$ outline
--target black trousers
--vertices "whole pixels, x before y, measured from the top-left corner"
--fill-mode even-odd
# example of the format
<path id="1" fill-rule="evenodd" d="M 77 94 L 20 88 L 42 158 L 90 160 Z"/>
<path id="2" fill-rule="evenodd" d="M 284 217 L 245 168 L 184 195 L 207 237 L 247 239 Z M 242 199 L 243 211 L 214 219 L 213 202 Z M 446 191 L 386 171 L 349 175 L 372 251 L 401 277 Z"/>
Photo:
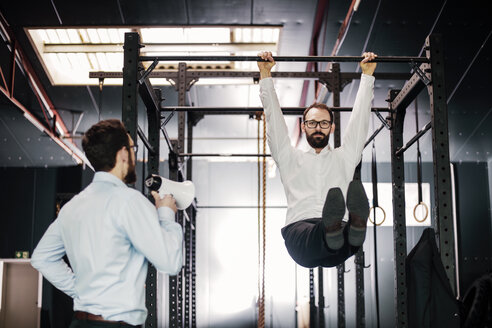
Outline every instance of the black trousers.
<path id="1" fill-rule="evenodd" d="M 343 227 L 343 231 L 345 242 L 342 248 L 335 250 L 328 248 L 325 239 L 325 228 L 321 218 L 312 218 L 295 222 L 288 225 L 281 229 L 281 232 L 288 252 L 295 262 L 303 267 L 312 268 L 320 266 L 323 267 L 333 267 L 342 263 L 348 258 L 357 252 L 360 247 L 355 247 L 348 244 L 348 233 L 349 223 Z"/>
<path id="2" fill-rule="evenodd" d="M 107 327 L 116 328 L 116 327 L 120 328 L 139 327 L 143 327 L 141 326 L 136 326 L 125 323 L 115 322 L 106 322 L 81 319 L 73 318 L 73 319 L 69 327 L 70 328 L 94 328 Z"/>

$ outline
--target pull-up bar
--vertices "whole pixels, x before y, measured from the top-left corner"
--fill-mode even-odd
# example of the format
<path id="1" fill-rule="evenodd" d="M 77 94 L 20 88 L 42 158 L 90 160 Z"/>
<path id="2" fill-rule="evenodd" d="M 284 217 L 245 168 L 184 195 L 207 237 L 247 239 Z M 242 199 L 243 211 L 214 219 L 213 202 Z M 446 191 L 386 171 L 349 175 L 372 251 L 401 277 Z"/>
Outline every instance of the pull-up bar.
<path id="1" fill-rule="evenodd" d="M 236 61 L 252 61 L 250 62 L 265 61 L 261 57 L 257 56 L 140 56 L 138 60 L 143 61 L 210 61 L 225 61 L 229 62 Z M 361 56 L 274 56 L 273 59 L 278 62 L 355 62 L 359 62 L 365 58 Z M 429 59 L 425 57 L 391 56 L 379 56 L 372 61 L 377 62 L 409 63 L 413 62 L 417 63 L 425 63 L 429 62 Z"/>
<path id="2" fill-rule="evenodd" d="M 263 107 L 199 107 L 177 106 L 162 107 L 161 112 L 173 111 L 182 112 L 193 112 L 202 114 L 213 115 L 226 115 L 249 114 L 254 114 L 257 112 L 263 112 Z M 282 113 L 290 115 L 302 115 L 306 107 L 282 107 Z M 329 107 L 334 112 L 352 112 L 352 107 Z M 385 107 L 374 107 L 370 109 L 373 112 L 391 112 L 392 110 Z"/>
<path id="3" fill-rule="evenodd" d="M 271 157 L 271 154 L 242 154 L 222 153 L 223 154 L 217 153 L 180 153 L 176 155 L 179 157 Z"/>

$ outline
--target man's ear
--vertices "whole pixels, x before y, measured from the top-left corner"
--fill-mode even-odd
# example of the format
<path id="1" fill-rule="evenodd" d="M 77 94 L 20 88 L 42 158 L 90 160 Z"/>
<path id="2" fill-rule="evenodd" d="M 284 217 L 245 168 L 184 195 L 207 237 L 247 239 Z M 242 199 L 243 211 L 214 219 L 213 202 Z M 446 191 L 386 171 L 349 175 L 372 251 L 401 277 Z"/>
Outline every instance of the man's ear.
<path id="1" fill-rule="evenodd" d="M 128 156 L 129 154 L 127 148 L 123 146 L 116 154 L 116 162 L 120 161 L 121 162 L 127 162 L 128 160 Z"/>
<path id="2" fill-rule="evenodd" d="M 303 133 L 306 133 L 305 123 L 303 122 L 301 122 L 301 129 Z"/>
<path id="3" fill-rule="evenodd" d="M 335 123 L 332 123 L 330 131 L 330 134 L 333 134 L 335 130 L 336 126 Z"/>

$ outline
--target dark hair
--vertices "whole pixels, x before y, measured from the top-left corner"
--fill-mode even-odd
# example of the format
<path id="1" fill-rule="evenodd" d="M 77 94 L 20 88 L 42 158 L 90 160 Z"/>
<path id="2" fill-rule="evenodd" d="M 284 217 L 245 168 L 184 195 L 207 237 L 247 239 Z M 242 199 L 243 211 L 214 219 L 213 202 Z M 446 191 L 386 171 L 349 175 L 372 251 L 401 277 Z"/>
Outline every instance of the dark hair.
<path id="1" fill-rule="evenodd" d="M 82 146 L 86 156 L 96 171 L 109 171 L 114 168 L 116 160 L 116 153 L 123 147 L 129 148 L 129 141 L 127 131 L 124 125 L 120 120 L 114 119 L 107 119 L 99 122 L 95 124 L 88 130 L 85 133 L 82 140 Z"/>
<path id="2" fill-rule="evenodd" d="M 334 118 L 333 117 L 333 113 L 332 111 L 326 104 L 322 103 L 314 103 L 307 108 L 306 109 L 303 114 L 303 121 L 307 120 L 306 119 L 306 116 L 310 109 L 315 108 L 327 110 L 330 115 L 330 119 L 333 123 Z"/>

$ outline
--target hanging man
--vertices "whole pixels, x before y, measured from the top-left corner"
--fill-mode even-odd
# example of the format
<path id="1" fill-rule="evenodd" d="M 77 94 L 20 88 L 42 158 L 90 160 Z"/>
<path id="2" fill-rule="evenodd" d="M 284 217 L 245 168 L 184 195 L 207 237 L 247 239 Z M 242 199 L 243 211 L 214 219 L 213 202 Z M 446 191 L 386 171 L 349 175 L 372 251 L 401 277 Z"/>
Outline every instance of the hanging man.
<path id="1" fill-rule="evenodd" d="M 95 124 L 85 133 L 82 143 L 86 155 L 96 172 L 90 185 L 64 205 L 57 218 L 47 230 L 34 251 L 31 263 L 54 286 L 73 298 L 75 315 L 69 328 L 88 327 L 140 327 L 145 321 L 147 314 L 145 303 L 145 284 L 148 260 L 160 271 L 173 275 L 178 273 L 182 266 L 182 228 L 175 220 L 176 205 L 173 196 L 167 195 L 161 199 L 158 193 L 152 192 L 156 207 L 138 191 L 126 186 L 136 181 L 134 143 L 120 120 L 109 119 Z M 71 268 L 61 259 L 66 253 L 70 262 Z"/>
<path id="2" fill-rule="evenodd" d="M 290 255 L 299 265 L 310 268 L 319 266 L 330 267 L 343 263 L 346 259 L 356 253 L 365 240 L 367 220 L 369 213 L 368 199 L 360 181 L 351 181 L 356 167 L 360 161 L 366 139 L 373 96 L 374 80 L 373 73 L 377 64 L 371 61 L 378 56 L 371 52 L 364 53 L 360 65 L 362 72 L 359 88 L 350 119 L 343 137 L 341 147 L 332 150 L 328 144 L 329 136 L 337 128 L 333 121 L 333 113 L 325 104 L 315 103 L 304 111 L 301 127 L 311 148 L 307 153 L 292 147 L 288 131 L 271 78 L 271 70 L 275 63 L 270 51 L 257 54 L 264 60 L 258 62 L 260 73 L 260 96 L 264 109 L 267 127 L 267 137 L 272 156 L 278 167 L 286 195 L 288 206 L 286 224 L 282 231 L 286 247 Z M 348 223 L 343 222 L 347 206 L 349 216 Z"/>

